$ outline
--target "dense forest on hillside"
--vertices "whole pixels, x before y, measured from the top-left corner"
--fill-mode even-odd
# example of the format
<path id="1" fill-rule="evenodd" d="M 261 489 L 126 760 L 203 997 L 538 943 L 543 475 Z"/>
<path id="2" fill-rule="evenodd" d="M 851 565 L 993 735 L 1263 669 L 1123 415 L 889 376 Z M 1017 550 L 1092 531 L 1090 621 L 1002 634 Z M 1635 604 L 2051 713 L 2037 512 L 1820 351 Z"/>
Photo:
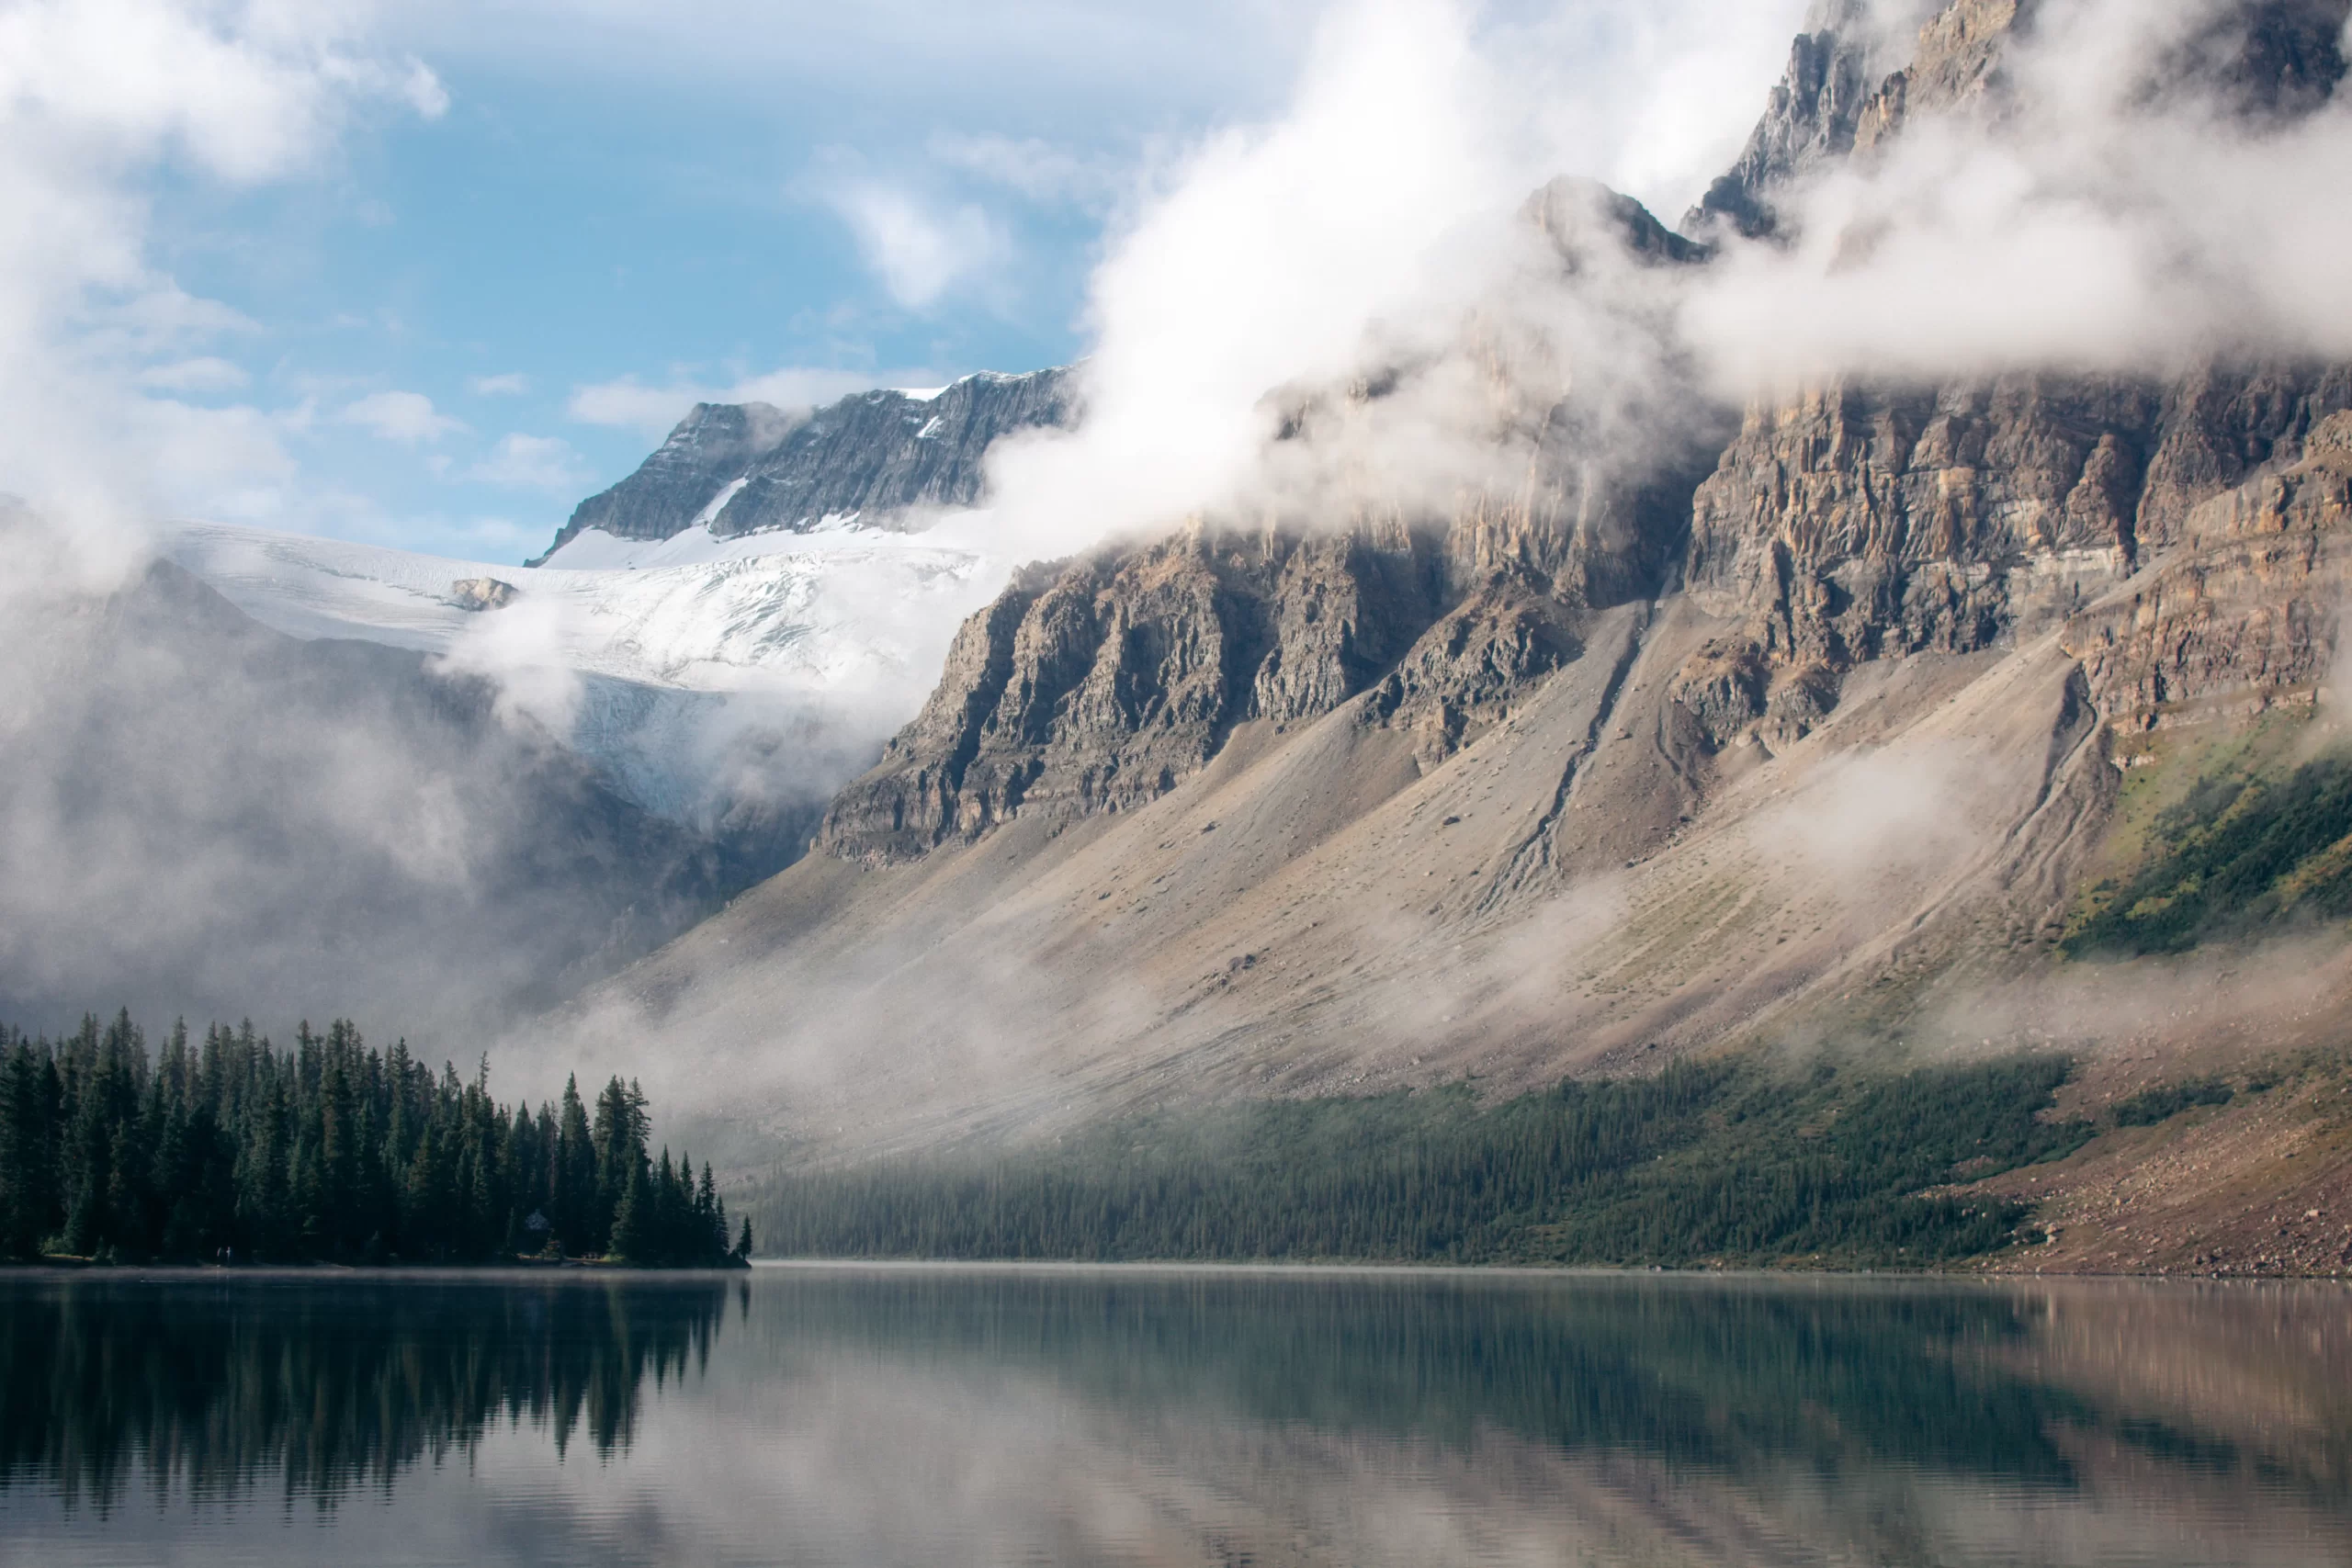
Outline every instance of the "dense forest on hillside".
<path id="1" fill-rule="evenodd" d="M 1876 1075 L 1823 1066 L 1793 1076 L 1759 1065 L 1719 1062 L 1675 1066 L 1655 1078 L 1562 1086 L 1484 1109 L 1466 1087 L 1365 1099 L 1260 1102 L 1140 1118 L 1052 1146 L 908 1159 L 845 1169 L 782 1171 L 754 1198 L 753 1212 L 771 1250 L 788 1256 L 963 1258 L 1306 1260 L 1476 1263 L 1933 1265 L 1983 1254 L 2016 1240 L 2027 1211 L 2009 1201 L 1935 1190 L 2072 1152 L 2092 1134 L 2088 1124 L 2043 1119 L 2071 1065 L 2060 1057 L 2034 1057 Z"/>
<path id="2" fill-rule="evenodd" d="M 502 1106 L 490 1097 L 484 1072 L 467 1083 L 447 1065 L 437 1076 L 400 1044 L 378 1052 L 345 1021 L 317 1035 L 304 1024 L 286 1052 L 244 1027 L 210 1027 L 197 1043 L 180 1024 L 153 1054 L 126 1011 L 103 1027 L 93 1016 L 58 1043 L 0 1028 L 0 1257 L 295 1262 L 324 1260 L 476 1263 L 592 1256 L 644 1266 L 716 1266 L 741 1260 L 749 1248 L 748 1226 L 733 1245 L 710 1168 L 648 1154 L 648 1102 L 635 1086 L 612 1078 L 589 1110 L 571 1083 L 558 1104 Z"/>
<path id="3" fill-rule="evenodd" d="M 2181 796 L 2155 812 L 2141 834 L 2143 854 L 2136 865 L 2091 887 L 2064 948 L 2069 955 L 2179 953 L 2215 938 L 2242 937 L 2301 917 L 2334 920 L 2352 913 L 2352 758 L 2340 751 L 2292 765 L 2265 753 L 2279 749 L 2278 736 L 2259 734 L 2246 746 L 2199 774 Z"/>

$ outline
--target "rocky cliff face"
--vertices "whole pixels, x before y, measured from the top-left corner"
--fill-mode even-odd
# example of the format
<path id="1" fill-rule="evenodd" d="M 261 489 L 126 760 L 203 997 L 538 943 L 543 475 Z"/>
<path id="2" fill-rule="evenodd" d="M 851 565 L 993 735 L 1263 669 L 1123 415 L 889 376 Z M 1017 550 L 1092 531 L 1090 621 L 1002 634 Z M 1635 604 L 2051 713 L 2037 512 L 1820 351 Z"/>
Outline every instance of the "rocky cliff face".
<path id="1" fill-rule="evenodd" d="M 1758 403 L 1695 498 L 1685 581 L 1698 604 L 1743 629 L 1711 645 L 1684 670 L 1679 693 L 1716 746 L 1746 734 L 1785 743 L 1833 705 L 1841 673 L 1861 661 L 1925 651 L 1968 653 L 2050 631 L 2183 543 L 2188 517 L 2212 496 L 2299 461 L 2308 434 L 2352 400 L 2352 367 L 2212 362 L 2176 379 L 2026 374 L 1930 387 L 1841 378 L 1784 401 Z M 1856 108 L 1841 76 L 1804 73 L 1807 62 L 1858 53 L 1833 35 L 1809 37 L 1732 180 L 1737 200 L 1721 211 L 1764 213 L 1747 231 L 1771 232 L 1770 200 L 1835 154 L 1827 130 L 1804 141 L 1796 129 L 1850 125 L 1849 148 L 1863 156 L 1922 113 L 1999 111 L 2004 46 L 2033 25 L 2035 7 L 2019 0 L 1957 0 L 1922 28 L 1914 57 Z M 2196 91 L 2233 113 L 2262 119 L 2310 110 L 2342 79 L 2346 0 L 2260 0 L 2223 9 L 2158 63 L 2150 92 Z"/>
<path id="2" fill-rule="evenodd" d="M 983 372 L 926 398 L 886 389 L 857 394 L 799 419 L 765 404 L 697 404 L 635 474 L 580 505 L 554 540 L 549 554 L 591 527 L 630 540 L 664 540 L 703 521 L 720 537 L 778 528 L 805 530 L 829 517 L 854 516 L 886 525 L 916 513 L 977 505 L 984 496 L 984 454 L 998 438 L 1020 430 L 1075 423 L 1075 385 L 1071 370 L 1058 367 L 1014 377 Z"/>
<path id="3" fill-rule="evenodd" d="M 2297 461 L 2267 467 L 2256 479 L 2192 508 L 2180 526 L 2175 549 L 2102 602 L 2070 620 L 2063 646 L 2083 664 L 2090 691 L 2116 731 L 2115 754 L 2126 763 L 2146 754 L 2148 734 L 2171 726 L 2251 716 L 2276 705 L 2315 702 L 2332 679 L 2347 592 L 2352 591 L 2352 412 L 2337 412 L 2318 422 L 2299 441 Z"/>
<path id="4" fill-rule="evenodd" d="M 1718 179 L 1683 220 L 1682 229 L 1702 238 L 1726 227 L 1749 239 L 1776 233 L 1781 221 L 1770 197 L 1821 165 L 1842 159 L 1853 150 L 1863 118 L 1886 73 L 1884 41 L 1872 23 L 1868 0 L 1817 0 L 1794 44 L 1784 77 L 1771 91 L 1765 112 L 1733 167 Z"/>
<path id="5" fill-rule="evenodd" d="M 1694 502 L 1686 581 L 1700 604 L 1745 629 L 1690 670 L 1693 699 L 1718 737 L 1767 716 L 1771 685 L 1785 679 L 1807 686 L 1814 700 L 1860 660 L 1926 651 L 1969 653 L 2050 630 L 2179 542 L 2192 510 L 2258 470 L 2295 462 L 2311 430 L 2352 401 L 2352 367 L 2211 366 L 2177 382 L 2023 375 L 1918 390 L 1841 381 L 1785 404 L 1757 405 Z M 1737 703 L 1720 684 L 1725 660 L 1750 671 Z"/>
<path id="6" fill-rule="evenodd" d="M 836 799 L 820 842 L 849 859 L 902 860 L 1031 811 L 1067 816 L 1131 808 L 1202 769 L 1237 724 L 1311 720 L 1364 694 L 1363 723 L 1411 730 L 1422 766 L 1434 765 L 1577 656 L 1590 615 L 1679 582 L 1722 630 L 1690 655 L 1668 687 L 1681 733 L 1706 753 L 1792 743 L 1823 721 L 1858 665 L 1916 654 L 1966 655 L 2052 633 L 2191 540 L 2191 516 L 2251 479 L 2295 469 L 2313 432 L 2352 403 L 2352 367 L 2214 363 L 2177 378 L 2022 373 L 1936 387 L 1844 378 L 1756 407 L 1707 450 L 1702 483 L 1667 451 L 1624 458 L 1626 421 L 1600 429 L 1571 401 L 1542 413 L 1525 486 L 1471 494 L 1444 514 L 1318 534 L 1193 527 L 1182 539 L 1038 573 L 967 626 L 937 696 L 871 775 Z M 1871 6 L 1823 4 L 1739 163 L 1693 220 L 1772 232 L 1771 199 L 1829 162 L 1874 147 L 1919 114 L 1998 112 L 2004 44 L 2033 20 L 2021 0 L 1960 0 L 1929 15 L 1907 47 L 1870 28 Z M 2346 0 L 2267 0 L 2223 12 L 2166 71 L 2261 110 L 2307 103 L 2344 69 L 2334 51 Z M 2309 686 L 2312 649 L 2273 656 L 2261 628 L 2201 631 L 2211 655 L 2164 640 L 2164 612 L 2139 634 L 2085 620 L 2072 635 L 2132 644 L 2095 671 L 2091 689 L 2128 726 L 2177 703 L 2187 688 Z M 1532 197 L 1525 213 L 1574 276 L 1612 260 L 1654 267 L 1703 265 L 1710 253 L 1608 191 L 1562 181 Z M 1312 438 L 1332 404 L 1302 412 L 1289 434 Z M 2238 614 L 2209 592 L 2199 616 Z"/>
<path id="7" fill-rule="evenodd" d="M 1535 683 L 1575 657 L 1592 615 L 1659 592 L 1679 547 L 1690 494 L 1722 434 L 1696 393 L 1664 411 L 1652 386 L 1637 396 L 1615 388 L 1535 406 L 1498 398 L 1498 474 L 1464 487 L 1451 506 L 1417 512 L 1363 505 L 1350 521 L 1202 522 L 1157 545 L 1110 547 L 1076 561 L 1032 570 L 962 629 L 936 694 L 869 775 L 834 799 L 819 846 L 847 860 L 896 863 L 979 834 L 1023 813 L 1070 818 L 1135 809 L 1201 771 L 1242 723 L 1290 727 L 1318 718 L 1363 695 L 1365 726 L 1407 734 L 1424 766 L 1452 755 Z M 1535 194 L 1522 214 L 1567 276 L 1621 268 L 1635 275 L 1699 264 L 1706 254 L 1627 198 L 1586 182 L 1561 181 Z M 1299 398 L 1281 441 L 1357 440 L 1382 403 L 1462 367 L 1417 363 L 1341 392 Z M 1632 307 L 1618 324 L 1629 331 L 1658 330 Z M 1458 353 L 1475 363 L 1484 351 L 1473 333 Z"/>
<path id="8" fill-rule="evenodd" d="M 1869 156 L 1915 116 L 1971 108 L 1998 114 L 2007 94 L 2002 58 L 2013 39 L 2032 32 L 2040 9 L 2035 0 L 1951 0 L 1947 3 L 1874 4 L 1872 0 L 1816 0 L 1784 73 L 1740 157 L 1685 217 L 1683 230 L 1703 239 L 1729 230 L 1750 239 L 1773 237 L 1785 227 L 1779 203 L 1788 191 L 1851 155 Z M 2327 101 L 2345 73 L 2342 42 L 2348 11 L 2346 0 L 2243 0 L 2218 7 L 2203 24 L 2163 51 L 2141 90 L 2147 95 L 2188 93 L 2208 97 L 2223 114 L 2261 121 L 2308 114 Z"/>

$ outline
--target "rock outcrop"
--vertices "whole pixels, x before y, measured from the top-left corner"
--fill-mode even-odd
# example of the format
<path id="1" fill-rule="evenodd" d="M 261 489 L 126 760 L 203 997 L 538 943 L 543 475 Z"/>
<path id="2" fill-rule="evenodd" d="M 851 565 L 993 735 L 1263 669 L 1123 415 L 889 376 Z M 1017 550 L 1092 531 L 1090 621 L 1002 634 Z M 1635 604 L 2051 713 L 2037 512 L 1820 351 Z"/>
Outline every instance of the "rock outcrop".
<path id="1" fill-rule="evenodd" d="M 1031 570 L 962 628 L 935 695 L 869 775 L 835 797 L 818 846 L 841 858 L 891 863 L 975 837 L 1023 813 L 1071 818 L 1136 808 L 1202 770 L 1242 723 L 1298 726 L 1363 697 L 1363 723 L 1408 734 L 1423 766 L 1452 755 L 1538 682 L 1577 656 L 1591 615 L 1659 592 L 1680 547 L 1691 491 L 1721 441 L 1720 421 L 1699 392 L 1670 381 L 1670 367 L 1630 391 L 1595 375 L 1591 389 L 1549 401 L 1516 384 L 1497 394 L 1496 469 L 1460 488 L 1451 506 L 1420 510 L 1360 504 L 1341 518 L 1194 521 L 1162 543 L 1108 547 L 1079 560 Z M 1588 182 L 1559 181 L 1534 194 L 1521 214 L 1566 277 L 1642 276 L 1702 263 L 1706 250 L 1668 231 L 1636 202 Z M 1448 363 L 1406 364 L 1345 389 L 1294 397 L 1277 444 L 1360 441 L 1385 401 L 1486 362 L 1474 328 Z M 1663 333 L 1642 288 L 1628 288 L 1613 324 L 1626 333 Z"/>
<path id="2" fill-rule="evenodd" d="M 2173 378 L 2028 373 L 1926 387 L 1845 377 L 1752 408 L 1693 504 L 1685 581 L 1699 604 L 1743 628 L 1702 650 L 1681 674 L 1680 697 L 1716 746 L 1747 733 L 1786 742 L 1834 703 L 1841 674 L 1860 661 L 1922 652 L 1970 653 L 2050 631 L 2180 544 L 2194 509 L 2256 475 L 2296 464 L 2309 432 L 2352 401 L 2352 367 L 2216 362 Z M 1734 220 L 1751 236 L 1779 231 L 1771 203 L 1844 152 L 1865 157 L 1922 114 L 2002 111 L 2004 49 L 2034 24 L 2036 8 L 2021 0 L 1957 0 L 1927 20 L 1912 59 L 1858 106 L 1852 78 L 1870 51 L 1851 36 L 1858 13 L 1804 39 L 1741 162 L 1694 221 Z M 2218 10 L 2196 34 L 2155 62 L 2148 94 L 2191 93 L 2256 122 L 2312 110 L 2345 74 L 2339 46 L 2348 0 L 2254 0 Z"/>
<path id="3" fill-rule="evenodd" d="M 2352 367 L 2213 363 L 2179 378 L 2029 373 L 1926 387 L 1846 378 L 1748 409 L 1740 426 L 1707 446 L 1702 393 L 1681 385 L 1685 442 L 1651 450 L 1628 433 L 1669 422 L 1655 400 L 1635 417 L 1596 418 L 1589 398 L 1513 416 L 1531 428 L 1524 484 L 1474 491 L 1443 513 L 1321 533 L 1193 525 L 1180 541 L 1104 553 L 1020 584 L 968 626 L 934 702 L 830 813 L 820 843 L 846 858 L 891 861 L 978 834 L 1024 810 L 1068 816 L 1131 808 L 1200 770 L 1238 723 L 1309 721 L 1363 695 L 1364 721 L 1411 730 L 1422 766 L 1434 765 L 1577 653 L 1589 615 L 1679 582 L 1723 630 L 1691 653 L 1670 685 L 1679 733 L 1717 754 L 1751 740 L 1784 747 L 1821 724 L 1857 665 L 1919 654 L 1969 655 L 2055 631 L 2185 542 L 2196 509 L 2256 477 L 2293 468 L 2311 432 L 2352 402 Z M 1962 0 L 1933 10 L 1907 45 L 1861 0 L 1824 0 L 1744 154 L 1692 220 L 1703 232 L 1774 233 L 1773 199 L 1836 160 L 1875 148 L 1922 114 L 2001 112 L 2004 47 L 2034 19 L 2022 0 Z M 2163 65 L 2170 86 L 2197 83 L 2265 112 L 2303 104 L 2343 73 L 2334 42 L 2347 0 L 2263 0 L 2219 12 L 2194 51 Z M 1571 278 L 1705 265 L 1711 247 L 1667 231 L 1638 206 L 1586 182 L 1555 181 L 1523 211 Z M 1404 367 L 1340 397 L 1306 398 L 1284 426 L 1285 439 L 1325 439 L 1362 410 L 1406 394 L 1424 367 Z M 2211 686 L 2222 675 L 2151 670 L 2091 684 L 2127 724 L 2183 682 Z M 2308 681 L 2308 653 L 2275 660 L 2249 650 L 2251 682 Z M 1681 472 L 1682 450 L 1703 450 L 1700 474 Z"/>
<path id="4" fill-rule="evenodd" d="M 1854 150 L 1859 136 L 1884 134 L 1885 105 L 1880 95 L 1888 76 L 1889 29 L 1877 17 L 1870 0 L 1817 0 L 1792 50 L 1790 63 L 1736 164 L 1715 181 L 1681 223 L 1686 232 L 1704 238 L 1727 229 L 1749 239 L 1777 234 L 1782 222 L 1772 197 L 1821 167 L 1842 160 Z"/>
<path id="5" fill-rule="evenodd" d="M 2083 664 L 2093 696 L 2116 730 L 2116 755 L 2126 762 L 2145 755 L 2148 733 L 2180 724 L 2251 716 L 2276 705 L 2314 703 L 2331 676 L 2339 641 L 2339 622 L 2352 581 L 2352 412 L 2336 412 L 2317 423 L 2301 442 L 2301 457 L 2191 510 L 2176 547 L 2159 563 L 2067 625 L 2064 646 Z"/>
<path id="6" fill-rule="evenodd" d="M 520 597 L 520 592 L 514 585 L 495 578 L 479 577 L 454 581 L 450 588 L 450 602 L 458 607 L 472 612 L 484 612 L 506 607 Z"/>
<path id="7" fill-rule="evenodd" d="M 665 540 L 700 523 L 720 537 L 781 528 L 805 530 L 832 516 L 888 525 L 927 513 L 977 505 L 985 496 L 985 454 L 997 439 L 1023 429 L 1072 424 L 1076 417 L 1074 372 L 1054 367 L 1023 375 L 980 373 L 929 396 L 886 389 L 860 393 L 799 418 L 767 404 L 697 404 L 634 474 L 580 504 L 549 547 L 549 555 L 588 528 L 632 540 Z"/>
<path id="8" fill-rule="evenodd" d="M 887 862 L 915 857 L 950 840 L 973 838 L 1025 809 L 1070 817 L 1132 808 L 1165 793 L 1209 761 L 1236 724 L 1261 717 L 1283 724 L 1328 713 L 1384 674 L 1441 615 L 1445 565 L 1436 541 L 1402 531 L 1320 537 L 1214 531 L 1196 524 L 1174 538 L 1136 551 L 1112 550 L 1058 567 L 1033 569 L 959 632 L 940 685 L 920 717 L 890 743 L 879 768 L 834 800 L 819 847 L 844 857 Z"/>
<path id="9" fill-rule="evenodd" d="M 2313 426 L 2352 402 L 2352 368 L 2210 367 L 2177 382 L 2024 375 L 1917 391 L 1842 380 L 1788 403 L 1758 405 L 1694 502 L 1687 584 L 1711 614 L 1745 624 L 1739 645 L 1715 648 L 1689 671 L 1694 711 L 1703 706 L 1712 733 L 1765 716 L 1766 688 L 1785 671 L 1812 682 L 1863 660 L 1925 651 L 1968 653 L 2052 629 L 2181 540 L 2192 509 L 2258 470 L 2294 462 Z M 1744 667 L 1745 708 L 1723 684 L 1725 665 Z"/>

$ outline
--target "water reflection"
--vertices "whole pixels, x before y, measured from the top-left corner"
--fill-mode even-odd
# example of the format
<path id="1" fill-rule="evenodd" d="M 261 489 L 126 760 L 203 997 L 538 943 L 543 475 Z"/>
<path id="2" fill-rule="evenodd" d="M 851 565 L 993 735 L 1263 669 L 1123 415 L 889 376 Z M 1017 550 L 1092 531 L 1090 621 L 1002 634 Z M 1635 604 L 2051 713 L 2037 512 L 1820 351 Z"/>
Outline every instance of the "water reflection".
<path id="1" fill-rule="evenodd" d="M 526 1425 L 547 1436 L 559 1458 L 581 1434 L 603 1455 L 628 1446 L 637 1423 L 642 1384 L 705 1367 L 725 1303 L 724 1286 L 703 1280 L 667 1288 L 574 1282 L 560 1276 L 184 1276 L 145 1280 L 97 1274 L 17 1280 L 0 1296 L 0 1484 L 46 1483 L 64 1504 L 108 1510 L 137 1472 L 150 1489 L 226 1498 L 265 1484 L 328 1503 L 362 1480 L 388 1487 L 411 1465 L 474 1450 L 493 1422 Z"/>
<path id="2" fill-rule="evenodd" d="M 1916 1281 L 969 1269 L 760 1269 L 752 1280 L 0 1282 L 0 1561 L 122 1561 L 166 1540 L 180 1561 L 751 1563 L 2340 1563 L 2352 1561 L 2352 1295 L 2334 1287 L 1966 1286 Z M 336 1496 L 332 1509 L 239 1509 L 239 1499 Z"/>

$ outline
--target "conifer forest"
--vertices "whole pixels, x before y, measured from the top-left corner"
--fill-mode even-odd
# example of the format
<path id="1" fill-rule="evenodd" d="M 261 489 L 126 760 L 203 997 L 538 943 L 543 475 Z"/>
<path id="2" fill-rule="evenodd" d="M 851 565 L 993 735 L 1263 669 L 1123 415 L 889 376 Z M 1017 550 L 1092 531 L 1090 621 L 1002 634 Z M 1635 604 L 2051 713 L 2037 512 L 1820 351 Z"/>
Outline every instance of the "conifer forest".
<path id="1" fill-rule="evenodd" d="M 397 1042 L 388 1052 L 370 1047 L 348 1021 L 315 1034 L 305 1023 L 288 1050 L 243 1027 L 209 1027 L 198 1041 L 179 1023 L 155 1052 L 126 1012 L 54 1041 L 0 1028 L 0 1258 L 195 1262 L 479 1264 L 592 1258 L 646 1267 L 740 1266 L 751 1248 L 748 1224 L 733 1236 L 709 1167 L 650 1153 L 648 1100 L 634 1084 L 612 1077 L 588 1105 L 570 1082 L 559 1103 L 500 1105 L 487 1090 L 487 1063 L 470 1082 L 447 1064 L 437 1074 Z"/>

